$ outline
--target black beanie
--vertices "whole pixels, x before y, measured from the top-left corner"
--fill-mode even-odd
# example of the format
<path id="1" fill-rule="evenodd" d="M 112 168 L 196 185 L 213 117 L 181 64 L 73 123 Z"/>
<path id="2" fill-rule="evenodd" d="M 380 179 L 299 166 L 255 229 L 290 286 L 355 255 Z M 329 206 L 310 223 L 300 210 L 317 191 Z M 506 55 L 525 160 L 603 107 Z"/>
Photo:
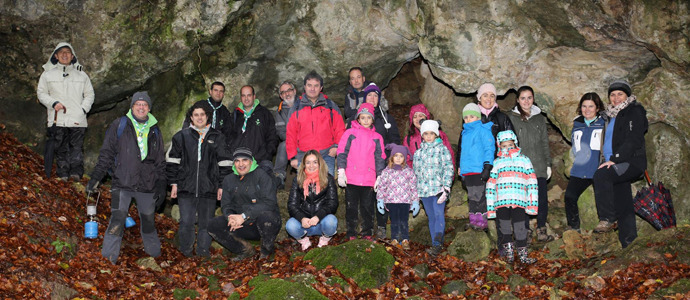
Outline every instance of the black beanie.
<path id="1" fill-rule="evenodd" d="M 621 80 L 617 80 L 613 82 L 609 85 L 608 92 L 609 96 L 613 91 L 618 90 L 623 91 L 629 97 L 632 95 L 631 88 L 627 81 Z"/>

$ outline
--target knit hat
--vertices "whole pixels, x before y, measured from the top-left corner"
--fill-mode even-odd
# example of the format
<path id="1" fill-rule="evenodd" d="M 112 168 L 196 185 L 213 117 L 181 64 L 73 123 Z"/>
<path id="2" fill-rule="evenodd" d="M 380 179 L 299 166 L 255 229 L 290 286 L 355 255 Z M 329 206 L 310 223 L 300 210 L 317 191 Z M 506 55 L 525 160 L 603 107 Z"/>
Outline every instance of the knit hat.
<path id="1" fill-rule="evenodd" d="M 481 119 L 481 114 L 480 109 L 478 105 L 474 103 L 468 103 L 463 109 L 462 116 L 463 118 L 469 115 L 473 115 L 480 119 Z"/>
<path id="2" fill-rule="evenodd" d="M 401 153 L 405 158 L 407 160 L 409 155 L 409 151 L 408 148 L 402 145 L 398 145 L 393 143 L 385 145 L 386 150 L 390 150 L 390 156 L 392 157 L 397 153 Z"/>
<path id="3" fill-rule="evenodd" d="M 497 142 L 499 146 L 501 142 L 507 141 L 511 140 L 514 141 L 516 147 L 518 146 L 518 142 L 517 137 L 513 131 L 511 130 L 505 130 L 507 131 L 502 131 L 497 134 Z"/>
<path id="4" fill-rule="evenodd" d="M 245 147 L 239 147 L 234 151 L 233 156 L 233 160 L 236 160 L 240 158 L 246 158 L 252 160 L 253 158 L 251 150 Z"/>
<path id="5" fill-rule="evenodd" d="M 477 99 L 479 100 L 482 95 L 488 92 L 492 92 L 495 95 L 497 95 L 496 89 L 494 85 L 490 83 L 483 83 L 479 88 L 477 94 Z"/>
<path id="6" fill-rule="evenodd" d="M 381 95 L 381 91 L 375 83 L 370 83 L 367 87 L 365 87 L 361 93 L 361 95 L 363 95 L 365 101 L 368 94 L 373 92 L 376 93 L 380 101 Z"/>
<path id="7" fill-rule="evenodd" d="M 434 133 L 438 136 L 439 136 L 439 124 L 437 121 L 433 120 L 425 120 L 421 125 L 420 129 L 420 133 L 422 134 L 428 131 L 430 131 Z"/>
<path id="8" fill-rule="evenodd" d="M 609 96 L 613 91 L 618 90 L 623 91 L 629 98 L 632 94 L 631 88 L 628 82 L 624 80 L 617 80 L 613 82 L 609 85 L 608 92 Z"/>
<path id="9" fill-rule="evenodd" d="M 134 106 L 134 104 L 138 101 L 146 101 L 150 109 L 152 106 L 152 102 L 150 96 L 149 96 L 147 91 L 138 91 L 140 92 L 136 92 L 132 97 L 130 108 Z"/>
<path id="10" fill-rule="evenodd" d="M 366 114 L 370 115 L 374 120 L 374 113 L 375 111 L 373 105 L 369 103 L 361 103 L 356 116 L 356 119 L 359 119 L 359 116 L 362 114 Z"/>

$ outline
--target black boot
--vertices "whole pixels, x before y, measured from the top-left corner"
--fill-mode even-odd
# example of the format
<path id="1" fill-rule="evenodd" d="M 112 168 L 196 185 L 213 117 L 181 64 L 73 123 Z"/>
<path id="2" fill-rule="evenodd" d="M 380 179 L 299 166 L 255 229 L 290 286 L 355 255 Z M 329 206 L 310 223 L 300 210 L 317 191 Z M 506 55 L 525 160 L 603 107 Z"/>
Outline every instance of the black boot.
<path id="1" fill-rule="evenodd" d="M 235 257 L 231 260 L 236 261 L 240 261 L 253 256 L 256 252 L 253 245 L 250 244 L 250 243 L 243 239 L 235 237 L 235 239 L 243 245 L 243 250 L 239 253 L 237 253 Z"/>
<path id="2" fill-rule="evenodd" d="M 514 244 L 511 242 L 500 245 L 498 251 L 499 251 L 499 255 L 506 263 L 511 264 L 514 262 Z"/>

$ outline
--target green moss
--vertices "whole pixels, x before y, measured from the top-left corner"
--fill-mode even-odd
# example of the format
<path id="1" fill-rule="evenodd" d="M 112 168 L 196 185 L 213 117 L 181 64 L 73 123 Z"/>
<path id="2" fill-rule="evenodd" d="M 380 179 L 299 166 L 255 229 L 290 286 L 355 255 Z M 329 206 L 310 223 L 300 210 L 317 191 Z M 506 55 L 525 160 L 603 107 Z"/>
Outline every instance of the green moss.
<path id="1" fill-rule="evenodd" d="M 251 279 L 247 284 L 251 287 L 255 287 L 259 285 L 261 283 L 270 279 L 270 278 L 268 275 L 264 274 L 258 274 L 258 275 Z"/>
<path id="2" fill-rule="evenodd" d="M 656 291 L 651 295 L 649 299 L 667 299 L 663 296 L 672 296 L 677 294 L 681 294 L 686 295 L 690 290 L 690 278 L 683 278 L 678 280 L 666 288 L 660 289 Z"/>
<path id="3" fill-rule="evenodd" d="M 328 277 L 325 282 L 328 285 L 335 287 L 339 287 L 343 290 L 347 290 L 348 289 L 350 285 L 345 280 L 340 277 Z"/>
<path id="4" fill-rule="evenodd" d="M 505 279 L 497 274 L 492 272 L 488 272 L 486 275 L 486 282 L 490 282 L 501 283 L 505 282 Z"/>
<path id="5" fill-rule="evenodd" d="M 418 282 L 413 282 L 411 285 L 412 288 L 419 289 L 428 289 L 431 287 L 424 281 L 416 281 Z"/>
<path id="6" fill-rule="evenodd" d="M 527 279 L 519 275 L 515 274 L 509 277 L 507 281 L 507 284 L 511 286 L 512 290 L 518 286 L 531 285 L 535 285 Z"/>
<path id="7" fill-rule="evenodd" d="M 457 292 L 458 295 L 462 295 L 469 289 L 467 285 L 464 281 L 460 280 L 452 280 L 442 287 L 441 291 L 446 294 L 450 294 L 456 292 Z"/>
<path id="8" fill-rule="evenodd" d="M 173 298 L 177 300 L 182 300 L 187 298 L 194 299 L 198 298 L 199 297 L 199 293 L 195 290 L 189 289 L 180 289 L 176 288 L 173 292 Z"/>
<path id="9" fill-rule="evenodd" d="M 210 276 L 206 276 L 206 277 L 208 281 L 208 287 L 209 291 L 219 291 L 221 290 L 218 278 L 217 277 L 213 275 L 208 275 Z"/>
<path id="10" fill-rule="evenodd" d="M 312 260 L 312 264 L 321 270 L 330 264 L 337 269 L 345 276 L 353 279 L 358 285 L 364 289 L 369 288 L 374 288 L 388 281 L 390 277 L 390 272 L 395 260 L 393 256 L 386 252 L 384 247 L 365 240 L 354 240 L 337 246 L 313 249 L 303 258 L 306 260 Z"/>
<path id="11" fill-rule="evenodd" d="M 253 292 L 250 292 L 246 299 L 327 299 L 327 298 L 314 289 L 301 283 L 287 281 L 280 279 L 272 279 L 258 283 Z"/>

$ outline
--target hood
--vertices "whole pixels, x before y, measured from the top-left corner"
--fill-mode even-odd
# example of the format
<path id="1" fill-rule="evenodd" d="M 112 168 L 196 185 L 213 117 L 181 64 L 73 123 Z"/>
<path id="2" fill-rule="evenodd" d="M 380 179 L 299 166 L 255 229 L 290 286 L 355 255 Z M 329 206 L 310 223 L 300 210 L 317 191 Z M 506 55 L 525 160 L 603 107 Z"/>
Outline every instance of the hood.
<path id="1" fill-rule="evenodd" d="M 494 123 L 490 121 L 489 121 L 486 123 L 482 123 L 481 120 L 476 120 L 476 121 L 469 123 L 464 123 L 463 125 L 463 129 L 468 129 L 472 128 L 473 129 L 478 127 L 482 127 L 490 131 Z"/>
<path id="2" fill-rule="evenodd" d="M 516 134 L 511 130 L 504 130 L 506 131 L 502 131 L 497 134 L 497 143 L 500 149 L 500 143 L 504 141 L 513 140 L 515 144 L 516 147 L 519 147 L 518 140 Z"/>
<path id="3" fill-rule="evenodd" d="M 78 59 L 76 54 L 73 48 L 70 43 L 64 42 L 60 42 L 51 53 L 49 58 L 48 60 L 43 66 L 44 71 L 47 71 L 52 69 L 58 66 L 58 61 L 55 57 L 55 52 L 56 54 L 57 50 L 63 47 L 69 47 L 73 55 L 73 60 L 72 58 L 71 64 L 76 68 L 81 71 L 83 67 L 78 63 Z"/>
<path id="4" fill-rule="evenodd" d="M 413 117 L 416 112 L 421 112 L 425 114 L 428 120 L 430 115 L 430 114 L 428 110 L 425 106 L 424 104 L 417 104 L 413 106 L 412 106 L 410 110 L 409 116 L 409 120 L 408 124 L 409 126 L 413 126 Z"/>
<path id="5" fill-rule="evenodd" d="M 532 117 L 533 116 L 540 114 L 542 112 L 540 108 L 538 106 L 534 105 L 532 105 L 530 110 L 530 114 L 528 117 L 528 119 Z M 518 106 L 515 106 L 512 111 L 514 113 L 518 115 L 520 115 L 520 111 L 518 110 Z"/>
<path id="6" fill-rule="evenodd" d="M 252 164 L 251 164 L 249 172 L 246 174 L 248 174 L 254 171 L 258 166 L 258 164 L 254 158 L 252 158 Z M 235 175 L 239 176 L 239 175 L 233 163 L 232 170 Z"/>

